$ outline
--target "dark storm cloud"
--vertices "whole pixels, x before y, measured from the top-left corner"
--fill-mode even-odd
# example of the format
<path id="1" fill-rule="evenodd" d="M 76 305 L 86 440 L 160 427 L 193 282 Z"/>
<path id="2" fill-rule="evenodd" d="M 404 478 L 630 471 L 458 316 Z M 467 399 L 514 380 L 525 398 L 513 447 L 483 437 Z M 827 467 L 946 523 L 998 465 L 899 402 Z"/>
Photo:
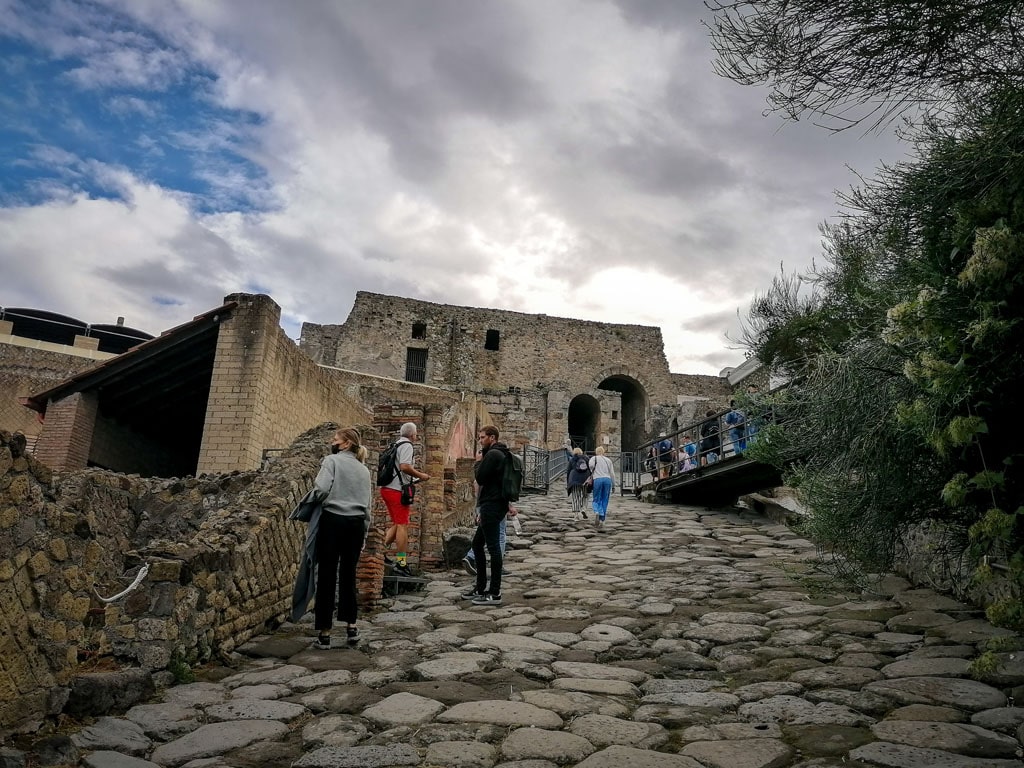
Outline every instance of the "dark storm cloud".
<path id="1" fill-rule="evenodd" d="M 681 325 L 684 330 L 699 333 L 724 333 L 738 323 L 737 310 L 724 310 L 688 319 L 683 321 Z"/>
<path id="2" fill-rule="evenodd" d="M 476 45 L 458 47 L 446 46 L 437 51 L 434 57 L 434 67 L 441 86 L 447 88 L 463 109 L 497 118 L 515 119 L 536 114 L 546 107 L 546 99 L 539 84 L 517 71 L 507 62 L 495 58 L 492 53 Z"/>
<path id="3" fill-rule="evenodd" d="M 705 354 L 695 357 L 694 359 L 704 363 L 717 371 L 721 370 L 727 367 L 736 367 L 742 363 L 744 359 L 743 352 L 739 350 L 722 349 L 723 350 Z"/>
<path id="4" fill-rule="evenodd" d="M 694 0 L 687 2 L 679 0 L 615 0 L 615 4 L 620 10 L 624 19 L 633 24 L 663 29 L 670 29 L 691 26 L 702 17 L 711 15 L 701 3 Z"/>
<path id="5" fill-rule="evenodd" d="M 696 197 L 703 198 L 733 184 L 736 179 L 736 174 L 728 163 L 714 156 L 705 149 L 686 145 L 680 141 L 672 142 L 647 139 L 642 139 L 636 143 L 609 148 L 606 153 L 607 164 L 625 177 L 640 191 L 652 194 L 689 198 Z"/>
<path id="6" fill-rule="evenodd" d="M 239 27 L 223 31 L 256 59 L 277 61 L 277 68 L 293 79 L 293 86 L 303 92 L 321 119 L 348 123 L 359 121 L 387 142 L 396 171 L 417 184 L 434 183 L 447 167 L 448 140 L 446 121 L 467 111 L 500 120 L 521 118 L 544 108 L 546 98 L 539 83 L 524 75 L 515 64 L 526 48 L 527 30 L 519 12 L 502 4 L 391 2 L 368 5 L 297 4 L 289 7 L 287 24 L 280 24 L 280 5 L 263 2 L 264 13 L 237 5 L 244 19 Z"/>
<path id="7" fill-rule="evenodd" d="M 100 266 L 93 270 L 94 274 L 116 286 L 122 291 L 130 291 L 145 297 L 158 304 L 214 307 L 220 304 L 225 291 L 217 282 L 211 281 L 211 275 L 195 269 L 174 270 L 165 262 L 155 258 L 124 267 Z"/>

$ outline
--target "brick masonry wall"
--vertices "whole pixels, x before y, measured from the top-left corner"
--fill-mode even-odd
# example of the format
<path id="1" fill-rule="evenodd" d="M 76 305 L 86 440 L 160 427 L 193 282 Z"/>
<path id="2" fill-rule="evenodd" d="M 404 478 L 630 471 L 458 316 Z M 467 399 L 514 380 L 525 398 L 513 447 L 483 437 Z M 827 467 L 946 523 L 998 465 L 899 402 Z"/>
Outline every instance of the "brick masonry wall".
<path id="1" fill-rule="evenodd" d="M 198 472 L 219 472 L 260 467 L 264 450 L 285 447 L 301 432 L 321 422 L 331 421 L 343 424 L 368 423 L 372 417 L 368 409 L 345 394 L 344 386 L 330 370 L 321 368 L 300 351 L 279 326 L 280 309 L 268 296 L 237 294 L 226 297 L 225 301 L 238 301 L 238 306 L 222 324 L 219 332 L 198 468 Z"/>
<path id="2" fill-rule="evenodd" d="M 35 412 L 20 404 L 19 399 L 48 389 L 68 377 L 86 368 L 97 364 L 98 360 L 42 349 L 38 349 L 0 341 L 0 428 L 12 432 L 19 431 L 25 434 L 31 445 L 43 428 Z"/>
<path id="3" fill-rule="evenodd" d="M 47 417 L 38 439 L 37 458 L 49 466 L 72 470 L 85 468 L 88 462 L 98 409 L 98 398 L 94 392 L 78 392 L 57 401 L 50 401 L 47 407 Z"/>

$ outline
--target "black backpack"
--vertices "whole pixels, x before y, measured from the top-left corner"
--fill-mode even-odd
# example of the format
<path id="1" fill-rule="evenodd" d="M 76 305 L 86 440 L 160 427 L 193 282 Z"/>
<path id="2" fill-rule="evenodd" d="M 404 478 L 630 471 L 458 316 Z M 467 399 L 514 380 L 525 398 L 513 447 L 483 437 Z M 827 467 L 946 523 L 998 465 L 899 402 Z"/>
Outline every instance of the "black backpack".
<path id="1" fill-rule="evenodd" d="M 505 464 L 503 470 L 501 495 L 504 500 L 510 502 L 519 500 L 524 478 L 524 470 L 522 457 L 505 449 Z"/>
<path id="2" fill-rule="evenodd" d="M 378 487 L 384 487 L 390 484 L 394 479 L 398 471 L 397 448 L 400 443 L 408 441 L 403 438 L 391 444 L 385 450 L 381 452 L 378 459 L 376 483 Z"/>

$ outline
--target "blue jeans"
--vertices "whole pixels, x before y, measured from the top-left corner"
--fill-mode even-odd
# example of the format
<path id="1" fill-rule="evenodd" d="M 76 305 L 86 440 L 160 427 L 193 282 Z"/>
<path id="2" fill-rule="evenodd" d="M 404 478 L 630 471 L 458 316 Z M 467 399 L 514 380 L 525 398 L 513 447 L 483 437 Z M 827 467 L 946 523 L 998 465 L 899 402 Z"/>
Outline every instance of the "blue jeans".
<path id="1" fill-rule="evenodd" d="M 499 546 L 502 553 L 504 555 L 506 551 L 507 538 L 506 535 L 506 519 L 503 518 L 499 526 Z M 475 555 L 472 549 L 470 549 L 465 557 L 472 562 L 475 562 Z"/>
<path id="2" fill-rule="evenodd" d="M 593 482 L 593 498 L 592 502 L 594 513 L 600 520 L 604 520 L 606 516 L 611 493 L 612 483 L 611 478 L 595 478 Z"/>
<path id="3" fill-rule="evenodd" d="M 734 452 L 742 452 L 746 450 L 746 430 L 742 427 L 737 428 L 730 428 L 729 432 L 729 436 L 732 443 Z"/>

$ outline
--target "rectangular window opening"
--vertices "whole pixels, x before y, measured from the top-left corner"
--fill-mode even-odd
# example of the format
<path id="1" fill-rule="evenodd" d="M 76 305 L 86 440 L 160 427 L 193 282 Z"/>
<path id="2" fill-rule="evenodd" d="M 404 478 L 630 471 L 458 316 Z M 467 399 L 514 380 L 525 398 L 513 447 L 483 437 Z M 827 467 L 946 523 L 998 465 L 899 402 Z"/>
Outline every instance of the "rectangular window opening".
<path id="1" fill-rule="evenodd" d="M 616 410 L 612 410 L 611 415 L 611 419 L 613 420 L 617 420 L 618 418 L 618 411 Z"/>
<path id="2" fill-rule="evenodd" d="M 487 350 L 495 351 L 499 350 L 500 342 L 500 335 L 498 330 L 490 329 L 486 331 L 485 348 Z"/>
<path id="3" fill-rule="evenodd" d="M 412 339 L 417 340 L 426 340 L 426 324 L 421 322 L 417 322 L 412 324 Z"/>
<path id="4" fill-rule="evenodd" d="M 425 383 L 426 379 L 427 349 L 409 347 L 407 350 L 406 369 L 405 380 L 410 382 Z"/>

